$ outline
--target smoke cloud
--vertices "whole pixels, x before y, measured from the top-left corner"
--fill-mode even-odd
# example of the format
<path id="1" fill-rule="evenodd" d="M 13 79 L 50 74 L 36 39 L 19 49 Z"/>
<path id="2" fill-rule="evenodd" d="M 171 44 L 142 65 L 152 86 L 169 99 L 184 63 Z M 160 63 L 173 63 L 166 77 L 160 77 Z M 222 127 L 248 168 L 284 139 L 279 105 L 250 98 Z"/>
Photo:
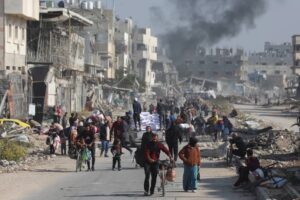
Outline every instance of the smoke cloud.
<path id="1" fill-rule="evenodd" d="M 151 8 L 156 21 L 161 23 L 162 26 L 168 27 L 165 33 L 163 33 L 160 37 L 162 44 L 166 47 L 170 57 L 177 63 L 182 62 L 194 56 L 198 46 L 204 46 L 209 47 L 221 41 L 222 39 L 231 38 L 239 34 L 244 28 L 249 29 L 255 27 L 255 19 L 265 13 L 267 6 L 266 0 L 165 0 L 171 9 L 172 11 L 167 15 L 163 12 L 163 8 L 159 7 L 155 8 Z M 172 22 L 172 26 L 170 29 L 170 24 L 165 24 L 166 21 Z"/>

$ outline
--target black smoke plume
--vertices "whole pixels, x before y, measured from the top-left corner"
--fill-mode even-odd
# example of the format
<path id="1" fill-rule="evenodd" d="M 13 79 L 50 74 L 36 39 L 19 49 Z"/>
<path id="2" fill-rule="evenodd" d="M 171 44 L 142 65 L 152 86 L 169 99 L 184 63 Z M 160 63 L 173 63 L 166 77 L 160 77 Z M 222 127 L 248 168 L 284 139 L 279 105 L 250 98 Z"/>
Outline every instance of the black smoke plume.
<path id="1" fill-rule="evenodd" d="M 172 28 L 168 28 L 165 33 L 161 35 L 160 39 L 162 43 L 166 48 L 171 58 L 178 64 L 195 56 L 197 47 L 202 46 L 208 47 L 218 43 L 223 39 L 230 38 L 238 35 L 244 28 L 249 29 L 255 27 L 255 19 L 265 13 L 267 6 L 266 0 L 165 0 L 172 11 L 167 15 L 162 7 L 150 9 L 155 12 L 154 14 L 157 22 L 163 22 L 170 21 Z M 170 27 L 170 24 L 161 24 L 161 26 Z M 169 16 L 168 19 L 160 19 L 163 17 Z M 162 11 L 162 15 L 158 13 Z"/>

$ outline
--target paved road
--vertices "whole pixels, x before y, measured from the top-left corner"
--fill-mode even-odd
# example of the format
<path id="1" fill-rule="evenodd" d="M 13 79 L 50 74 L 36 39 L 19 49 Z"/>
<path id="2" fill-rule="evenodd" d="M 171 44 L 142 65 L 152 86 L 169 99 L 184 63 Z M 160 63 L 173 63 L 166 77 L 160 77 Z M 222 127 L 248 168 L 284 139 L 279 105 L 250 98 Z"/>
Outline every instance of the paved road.
<path id="1" fill-rule="evenodd" d="M 250 114 L 254 116 L 258 119 L 264 120 L 264 121 L 272 124 L 278 128 L 291 130 L 296 132 L 300 132 L 297 126 L 292 127 L 290 126 L 296 122 L 296 118 L 294 114 L 282 112 L 282 111 L 286 108 L 282 106 L 276 107 L 267 107 L 252 105 L 234 105 L 235 107 L 236 108 L 243 112 L 249 113 Z"/>
<path id="2" fill-rule="evenodd" d="M 51 174 L 55 175 L 60 174 L 62 175 L 50 184 L 42 183 L 41 188 L 21 199 L 30 200 L 71 200 L 76 200 L 122 199 L 156 199 L 160 198 L 160 194 L 156 193 L 153 197 L 143 197 L 143 184 L 144 174 L 143 169 L 136 169 L 132 162 L 132 158 L 128 153 L 123 158 L 123 171 L 111 171 L 111 158 L 98 158 L 95 172 L 83 172 L 77 173 L 73 172 L 74 165 L 73 161 L 67 158 L 57 157 L 57 164 L 50 168 L 46 165 L 37 168 L 30 173 L 42 173 L 41 176 Z M 176 168 L 177 178 L 175 182 L 167 185 L 167 196 L 163 199 L 221 199 L 230 199 L 251 200 L 255 199 L 253 194 L 243 190 L 233 190 L 232 185 L 236 177 L 233 170 L 225 168 L 222 162 L 204 160 L 201 170 L 201 181 L 199 189 L 196 193 L 187 193 L 182 191 L 182 176 L 183 170 L 181 164 Z M 28 180 L 27 183 L 30 184 L 32 180 Z"/>

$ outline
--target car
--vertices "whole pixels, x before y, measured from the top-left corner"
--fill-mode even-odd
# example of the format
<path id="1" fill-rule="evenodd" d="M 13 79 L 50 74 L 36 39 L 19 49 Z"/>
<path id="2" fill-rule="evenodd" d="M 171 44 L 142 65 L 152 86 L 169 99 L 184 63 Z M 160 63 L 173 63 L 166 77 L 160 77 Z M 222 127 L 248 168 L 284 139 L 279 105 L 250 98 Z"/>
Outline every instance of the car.
<path id="1" fill-rule="evenodd" d="M 27 128 L 31 128 L 29 124 L 26 123 L 21 121 L 22 120 L 15 119 L 11 119 L 4 118 L 0 119 L 0 125 L 6 125 L 6 124 L 8 125 L 15 124 L 21 127 Z"/>

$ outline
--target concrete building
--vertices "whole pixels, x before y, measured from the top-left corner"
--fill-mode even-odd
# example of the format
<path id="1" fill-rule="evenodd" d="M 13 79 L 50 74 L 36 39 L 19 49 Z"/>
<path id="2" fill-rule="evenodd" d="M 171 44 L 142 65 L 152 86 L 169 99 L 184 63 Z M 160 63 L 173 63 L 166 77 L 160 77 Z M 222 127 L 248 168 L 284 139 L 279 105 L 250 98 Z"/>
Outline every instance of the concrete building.
<path id="1" fill-rule="evenodd" d="M 232 49 L 224 49 L 216 48 L 214 52 L 212 49 L 208 55 L 205 49 L 202 49 L 194 59 L 186 62 L 185 65 L 187 66 L 182 66 L 182 71 L 188 76 L 192 75 L 198 77 L 212 79 L 219 79 L 217 80 L 226 79 L 230 79 L 233 81 L 240 80 L 240 72 L 241 66 L 245 63 L 247 59 L 244 55 L 243 50 L 237 49 L 234 53 Z"/>
<path id="2" fill-rule="evenodd" d="M 28 22 L 28 46 L 27 51 L 28 57 L 27 61 L 30 68 L 29 70 L 33 78 L 32 89 L 33 97 L 32 101 L 37 107 L 35 119 L 41 121 L 45 112 L 50 114 L 51 109 L 57 105 L 61 105 L 64 111 L 70 112 L 75 111 L 82 111 L 86 102 L 86 88 L 84 83 L 85 61 L 85 38 L 80 35 L 80 31 L 87 26 L 92 26 L 93 22 L 79 14 L 65 8 L 47 8 L 41 7 L 40 11 L 41 19 L 39 22 Z"/>
<path id="3" fill-rule="evenodd" d="M 300 75 L 300 35 L 295 35 L 293 36 L 292 37 L 293 53 L 293 66 L 292 64 L 293 73 L 297 75 Z"/>
<path id="4" fill-rule="evenodd" d="M 151 85 L 153 85 L 155 81 L 155 75 L 153 71 L 152 70 L 152 65 L 156 60 L 157 62 L 157 46 L 158 42 L 156 37 L 154 37 L 151 33 L 151 29 L 149 28 L 135 28 L 134 32 L 133 55 L 133 63 L 134 69 L 133 69 L 135 73 L 140 79 L 145 81 L 147 88 L 150 89 Z"/>
<path id="5" fill-rule="evenodd" d="M 116 46 L 116 55 L 118 59 L 118 69 L 123 72 L 123 76 L 125 76 L 132 71 L 132 67 L 133 49 L 133 32 L 134 28 L 133 21 L 131 18 L 125 18 L 127 19 L 123 20 L 118 19 L 116 23 L 116 40 L 115 38 Z"/>
<path id="6" fill-rule="evenodd" d="M 39 0 L 0 0 L 0 73 L 1 84 L 7 85 L 0 90 L 0 104 L 2 100 L 7 102 L 7 111 L 10 117 L 20 117 L 27 116 L 28 93 L 27 80 L 28 82 L 27 73 L 26 54 L 27 24 L 27 20 L 39 20 Z"/>

